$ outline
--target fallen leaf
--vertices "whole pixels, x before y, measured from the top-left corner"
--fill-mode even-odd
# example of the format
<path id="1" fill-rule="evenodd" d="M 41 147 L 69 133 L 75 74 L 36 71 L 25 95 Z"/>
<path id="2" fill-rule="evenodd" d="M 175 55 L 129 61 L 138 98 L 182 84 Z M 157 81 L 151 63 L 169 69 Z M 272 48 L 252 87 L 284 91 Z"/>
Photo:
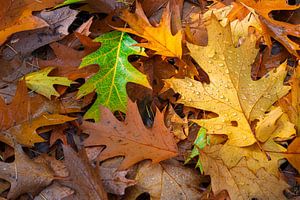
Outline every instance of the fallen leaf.
<path id="1" fill-rule="evenodd" d="M 300 128 L 300 65 L 298 65 L 294 71 L 293 77 L 292 78 L 290 82 L 291 82 L 292 90 L 291 88 L 291 93 L 279 100 L 279 104 L 282 109 L 288 114 L 289 118 L 296 126 L 296 128 L 299 134 Z"/>
<path id="2" fill-rule="evenodd" d="M 107 200 L 107 195 L 103 188 L 100 175 L 99 176 L 99 171 L 91 166 L 89 161 L 84 150 L 82 150 L 77 154 L 72 148 L 67 146 L 63 146 L 63 149 L 65 158 L 64 163 L 69 171 L 70 172 L 69 179 L 64 181 L 64 180 L 58 181 L 63 185 L 67 186 L 76 191 L 70 198 L 75 200 L 76 199 L 80 200 L 83 199 Z"/>
<path id="3" fill-rule="evenodd" d="M 33 195 L 35 194 L 51 183 L 54 178 L 53 172 L 47 166 L 40 163 L 37 163 L 27 157 L 24 153 L 20 145 L 15 145 L 15 162 L 11 163 L 0 162 L 0 178 L 8 181 L 11 183 L 11 187 L 7 197 L 9 199 L 15 199 L 20 195 L 24 193 L 30 193 Z"/>
<path id="4" fill-rule="evenodd" d="M 35 118 L 32 120 L 25 121 L 24 123 L 15 126 L 5 131 L 16 137 L 17 142 L 20 144 L 31 147 L 32 146 L 36 143 L 42 142 L 46 141 L 35 131 L 40 127 L 53 125 L 62 124 L 68 121 L 71 121 L 75 119 L 67 116 L 56 114 L 44 114 L 39 117 Z"/>
<path id="5" fill-rule="evenodd" d="M 57 57 L 51 60 L 39 60 L 39 65 L 41 68 L 52 67 L 56 67 L 54 71 L 56 76 L 62 76 L 67 77 L 71 80 L 75 80 L 81 78 L 86 78 L 90 76 L 98 71 L 98 66 L 93 65 L 87 67 L 83 69 L 78 69 L 78 66 L 80 66 L 81 60 L 83 58 L 89 54 L 95 51 L 100 46 L 99 43 L 93 41 L 87 37 L 77 34 L 76 35 L 84 47 L 84 51 L 79 51 L 72 48 L 68 46 L 58 43 L 54 43 L 50 44 L 50 46 L 54 52 Z"/>
<path id="6" fill-rule="evenodd" d="M 264 77 L 257 81 L 251 80 L 251 64 L 256 55 L 257 51 L 254 47 L 255 42 L 248 38 L 240 47 L 236 48 L 233 45 L 229 27 L 223 28 L 214 17 L 207 27 L 209 36 L 209 42 L 207 47 L 201 47 L 190 44 L 187 45 L 191 51 L 192 56 L 203 68 L 209 74 L 210 84 L 202 83 L 188 78 L 182 79 L 172 79 L 166 80 L 166 87 L 169 87 L 180 93 L 181 97 L 178 102 L 190 107 L 206 110 L 217 113 L 218 117 L 196 120 L 192 120 L 207 129 L 208 134 L 224 134 L 228 136 L 228 140 L 222 148 L 222 158 L 224 162 L 228 167 L 235 167 L 243 157 L 249 159 L 247 163 L 249 169 L 256 172 L 263 167 L 270 173 L 277 176 L 278 174 L 278 160 L 284 157 L 285 148 L 277 144 L 273 139 L 278 138 L 285 140 L 289 139 L 295 135 L 294 125 L 289 122 L 287 117 L 279 107 L 270 110 L 272 104 L 289 91 L 290 87 L 283 85 L 283 81 L 286 74 L 284 63 L 274 71 L 269 73 Z M 259 120 L 256 127 L 251 126 L 252 120 Z M 271 161 L 267 160 L 269 156 Z"/>
<path id="7" fill-rule="evenodd" d="M 192 56 L 205 71 L 209 76 L 210 84 L 203 84 L 190 78 L 180 79 L 170 79 L 166 80 L 166 87 L 171 88 L 182 95 L 178 103 L 182 103 L 186 106 L 194 107 L 217 113 L 218 117 L 210 119 L 194 120 L 200 125 L 208 129 L 208 133 L 219 134 L 225 134 L 229 136 L 228 144 L 236 146 L 249 146 L 256 142 L 256 140 L 250 126 L 252 120 L 263 118 L 265 113 L 278 98 L 283 96 L 289 91 L 290 87 L 282 85 L 286 72 L 284 63 L 276 71 L 270 73 L 256 82 L 251 80 L 251 65 L 257 53 L 255 46 L 255 41 L 248 38 L 242 46 L 235 48 L 231 39 L 231 34 L 229 26 L 223 28 L 214 16 L 207 27 L 209 36 L 208 46 L 204 47 L 188 44 Z M 231 123 L 237 122 L 236 126 Z"/>
<path id="8" fill-rule="evenodd" d="M 145 192 L 149 193 L 151 199 L 156 200 L 170 200 L 168 199 L 185 200 L 187 199 L 192 200 L 196 200 L 201 199 L 203 194 L 200 189 L 201 178 L 195 169 L 190 169 L 185 167 L 177 161 L 173 160 L 170 160 L 155 164 L 149 162 L 144 162 L 139 164 L 137 172 L 135 179 L 138 183 L 136 185 L 129 189 L 128 193 L 124 199 L 135 199 L 141 194 Z"/>
<path id="9" fill-rule="evenodd" d="M 71 25 L 75 18 L 78 13 L 79 12 L 66 7 L 55 10 L 51 11 L 43 11 L 38 14 L 39 17 L 47 22 L 51 26 L 32 30 L 28 31 L 24 31 L 13 34 L 8 41 L 7 41 L 2 53 L 4 58 L 8 60 L 12 59 L 16 55 L 24 57 L 28 56 L 35 50 L 39 48 L 52 42 L 58 41 L 68 35 L 68 29 L 70 25 Z"/>
<path id="10" fill-rule="evenodd" d="M 118 168 L 108 167 L 100 166 L 100 172 L 101 178 L 103 182 L 104 188 L 108 193 L 119 195 L 124 195 L 125 193 L 125 189 L 136 184 L 136 182 L 135 180 L 127 179 L 126 176 L 128 172 L 128 170 L 120 171 L 118 171 Z"/>
<path id="11" fill-rule="evenodd" d="M 26 86 L 35 92 L 40 94 L 50 99 L 52 95 L 57 97 L 61 95 L 54 89 L 53 84 L 58 85 L 70 86 L 72 82 L 72 81 L 65 77 L 52 77 L 47 75 L 55 68 L 53 67 L 48 67 L 36 72 L 33 72 L 29 74 L 25 75 Z"/>
<path id="12" fill-rule="evenodd" d="M 40 18 L 33 16 L 31 12 L 42 10 L 46 8 L 53 7 L 64 0 L 45 0 L 41 2 L 33 0 L 20 0 L 12 1 L 14 0 L 4 1 L 4 8 L 1 13 L 0 16 L 1 23 L 0 28 L 0 44 L 3 44 L 8 37 L 12 34 L 21 31 L 30 30 L 47 26 L 49 25 L 46 22 Z"/>
<path id="13" fill-rule="evenodd" d="M 126 83 L 131 82 L 136 83 L 150 88 L 150 86 L 145 75 L 140 72 L 131 65 L 128 61 L 128 56 L 134 54 L 139 55 L 143 55 L 142 49 L 139 47 L 132 46 L 137 43 L 125 33 L 116 31 L 114 31 L 100 36 L 94 40 L 97 42 L 101 42 L 101 47 L 93 53 L 88 55 L 82 60 L 81 67 L 93 64 L 97 64 L 101 67 L 97 74 L 88 79 L 86 83 L 79 88 L 78 98 L 82 97 L 94 91 L 95 90 L 97 94 L 97 98 L 95 102 L 92 106 L 86 113 L 84 117 L 87 119 L 95 119 L 97 122 L 100 118 L 99 107 L 100 104 L 105 106 L 113 112 L 118 110 L 126 113 L 127 98 L 126 89 Z"/>
<path id="14" fill-rule="evenodd" d="M 288 37 L 293 36 L 299 38 L 300 33 L 299 28 L 300 30 L 300 25 L 294 25 L 286 22 L 278 21 L 271 17 L 271 12 L 278 10 L 295 10 L 300 8 L 300 5 L 296 4 L 297 5 L 289 5 L 286 0 L 263 0 L 259 1 L 247 0 L 239 0 L 244 4 L 252 9 L 261 16 L 260 20 L 264 25 L 267 30 L 267 32 L 264 36 L 266 42 L 269 47 L 272 45 L 270 36 L 282 43 L 289 51 L 291 53 L 297 57 L 299 56 L 297 52 L 300 48 L 300 45 L 295 42 Z"/>
<path id="15" fill-rule="evenodd" d="M 163 113 L 157 112 L 154 120 L 154 124 L 152 128 L 148 129 L 144 126 L 137 107 L 134 103 L 129 101 L 128 104 L 128 111 L 125 122 L 118 121 L 110 111 L 102 107 L 102 120 L 96 123 L 93 123 L 85 121 L 81 127 L 84 133 L 88 133 L 90 135 L 84 143 L 87 146 L 106 145 L 106 148 L 100 153 L 99 159 L 103 160 L 117 156 L 125 156 L 123 163 L 119 166 L 119 170 L 126 169 L 136 163 L 145 159 L 150 159 L 155 163 L 168 159 L 177 155 L 177 146 L 174 137 L 166 127 L 165 128 Z M 137 152 L 136 149 L 140 149 Z"/>
<path id="16" fill-rule="evenodd" d="M 288 186 L 284 181 L 271 174 L 267 173 L 264 168 L 259 169 L 256 173 L 253 173 L 248 167 L 244 159 L 241 160 L 239 164 L 231 168 L 227 167 L 222 160 L 220 153 L 222 145 L 215 145 L 211 146 L 206 146 L 200 156 L 203 164 L 204 172 L 211 176 L 211 183 L 212 189 L 215 194 L 225 189 L 227 190 L 229 194 L 231 199 L 238 200 L 246 200 L 254 198 L 259 199 L 276 199 L 280 200 L 286 198 L 283 194 L 283 190 L 287 188 Z"/>
<path id="17" fill-rule="evenodd" d="M 153 50 L 160 55 L 172 57 L 176 57 L 181 58 L 182 54 L 182 45 L 181 47 L 182 32 L 178 31 L 174 37 L 171 32 L 169 5 L 164 11 L 160 23 L 160 24 L 155 27 L 151 25 L 146 16 L 139 2 L 136 2 L 136 9 L 135 13 L 131 13 L 127 10 L 124 10 L 121 14 L 120 18 L 128 23 L 131 28 L 115 28 L 118 30 L 134 34 L 141 37 L 146 39 L 149 42 L 145 43 L 140 43 L 135 45 Z"/>
<path id="18" fill-rule="evenodd" d="M 300 146 L 300 138 L 298 137 L 294 139 L 291 144 L 290 143 L 287 149 L 286 156 L 287 159 L 292 165 L 294 167 L 298 170 L 299 173 L 300 171 L 300 154 L 299 156 L 300 152 L 299 148 Z"/>
<path id="19" fill-rule="evenodd" d="M 67 187 L 61 185 L 57 183 L 54 183 L 52 184 L 39 193 L 40 194 L 36 196 L 35 195 L 34 200 L 45 200 L 45 199 L 49 200 L 53 200 L 64 199 L 64 198 L 69 196 L 73 194 L 74 192 L 73 190 Z"/>
<path id="20" fill-rule="evenodd" d="M 177 114 L 172 106 L 170 106 L 168 110 L 165 122 L 166 120 L 167 127 L 170 127 L 173 133 L 178 141 L 183 140 L 187 138 L 189 132 L 189 128 L 188 123 L 187 116 L 183 118 L 182 118 L 178 115 Z"/>

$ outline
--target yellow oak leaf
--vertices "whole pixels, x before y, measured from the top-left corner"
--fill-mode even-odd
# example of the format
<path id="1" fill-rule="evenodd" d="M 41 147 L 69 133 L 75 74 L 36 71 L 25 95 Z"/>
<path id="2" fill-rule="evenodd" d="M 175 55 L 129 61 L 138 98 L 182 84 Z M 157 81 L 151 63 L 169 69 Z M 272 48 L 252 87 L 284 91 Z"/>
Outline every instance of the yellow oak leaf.
<path id="1" fill-rule="evenodd" d="M 65 77 L 52 77 L 47 75 L 55 68 L 53 67 L 48 67 L 39 71 L 28 74 L 25 77 L 26 84 L 28 88 L 29 88 L 35 92 L 40 94 L 50 99 L 51 99 L 51 95 L 56 96 L 60 96 L 53 86 L 54 84 L 58 85 L 69 86 L 72 82 L 72 81 Z"/>
<path id="2" fill-rule="evenodd" d="M 64 115 L 56 114 L 44 114 L 36 118 L 31 121 L 30 120 L 22 123 L 11 128 L 5 131 L 7 132 L 14 136 L 15 136 L 17 142 L 25 146 L 31 147 L 36 143 L 43 142 L 45 141 L 41 136 L 40 137 L 36 131 L 39 128 L 45 126 L 55 125 L 65 123 L 65 122 L 75 120 L 75 118 L 69 117 Z"/>
<path id="3" fill-rule="evenodd" d="M 182 54 L 182 47 L 181 42 L 182 36 L 182 32 L 178 31 L 175 35 L 172 35 L 170 25 L 170 17 L 169 6 L 165 9 L 161 18 L 160 24 L 155 27 L 151 25 L 146 16 L 139 2 L 136 2 L 136 9 L 135 13 L 131 13 L 127 10 L 124 10 L 121 15 L 121 19 L 125 21 L 129 24 L 130 28 L 115 28 L 118 30 L 134 34 L 141 37 L 146 39 L 149 42 L 145 43 L 140 43 L 136 45 L 139 46 L 150 49 L 156 51 L 156 54 L 172 57 L 176 57 L 181 58 Z"/>
<path id="4" fill-rule="evenodd" d="M 223 145 L 215 145 L 211 146 L 206 146 L 200 156 L 202 162 L 203 168 L 206 173 L 210 175 L 211 181 L 212 190 L 215 194 L 225 189 L 227 190 L 231 199 L 237 200 L 260 199 L 268 199 L 277 200 L 285 199 L 283 194 L 283 190 L 287 188 L 289 185 L 282 180 L 273 175 L 268 173 L 265 169 L 261 168 L 255 173 L 249 169 L 245 160 L 246 159 L 242 159 L 239 164 L 231 168 L 225 165 L 222 159 L 220 153 Z"/>
<path id="5" fill-rule="evenodd" d="M 165 81 L 165 88 L 171 88 L 182 95 L 178 102 L 182 103 L 186 106 L 193 107 L 217 113 L 219 117 L 208 119 L 195 120 L 195 122 L 207 129 L 209 134 L 225 134 L 229 137 L 227 144 L 240 147 L 252 145 L 256 142 L 255 133 L 251 128 L 251 122 L 257 119 L 263 119 L 267 110 L 281 97 L 288 93 L 291 87 L 283 85 L 283 81 L 286 74 L 286 64 L 284 63 L 275 70 L 270 72 L 264 77 L 257 81 L 251 80 L 251 66 L 256 56 L 258 51 L 255 47 L 255 39 L 249 36 L 240 47 L 235 47 L 232 41 L 230 26 L 222 27 L 213 15 L 207 27 L 209 37 L 208 40 L 208 45 L 204 47 L 191 44 L 187 44 L 192 56 L 205 71 L 208 75 L 210 80 L 209 84 L 199 82 L 189 78 L 179 79 L 172 78 Z"/>
<path id="6" fill-rule="evenodd" d="M 285 158 L 287 158 L 287 154 L 283 153 L 288 150 L 274 141 L 279 140 L 286 140 L 291 138 L 295 136 L 296 132 L 294 128 L 294 124 L 290 123 L 286 114 L 281 111 L 280 106 L 270 112 L 256 127 L 256 137 L 261 147 L 256 144 L 249 147 L 239 147 L 233 146 L 226 144 L 223 145 L 220 151 L 220 156 L 227 167 L 231 168 L 237 165 L 244 156 L 247 165 L 250 170 L 256 173 L 259 169 L 263 168 L 269 173 L 275 176 L 278 176 L 278 160 Z"/>

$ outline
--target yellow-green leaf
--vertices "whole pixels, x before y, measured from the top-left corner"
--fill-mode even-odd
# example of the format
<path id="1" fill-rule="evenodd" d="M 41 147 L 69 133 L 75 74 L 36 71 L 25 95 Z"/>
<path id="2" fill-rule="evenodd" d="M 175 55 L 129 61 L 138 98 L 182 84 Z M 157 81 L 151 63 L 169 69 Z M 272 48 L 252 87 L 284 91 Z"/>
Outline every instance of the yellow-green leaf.
<path id="1" fill-rule="evenodd" d="M 51 95 L 56 96 L 60 96 L 53 86 L 54 85 L 58 85 L 69 86 L 73 82 L 72 81 L 65 77 L 61 77 L 49 76 L 47 75 L 55 68 L 53 67 L 48 67 L 39 71 L 28 74 L 25 77 L 26 84 L 28 88 L 29 88 L 35 92 L 40 94 L 50 99 L 51 99 Z"/>

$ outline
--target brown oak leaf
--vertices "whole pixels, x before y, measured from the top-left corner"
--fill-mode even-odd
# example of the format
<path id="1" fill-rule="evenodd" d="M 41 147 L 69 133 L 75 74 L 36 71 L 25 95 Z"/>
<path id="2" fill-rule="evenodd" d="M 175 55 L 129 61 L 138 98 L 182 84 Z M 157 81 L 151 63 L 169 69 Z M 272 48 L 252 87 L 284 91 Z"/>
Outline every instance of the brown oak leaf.
<path id="1" fill-rule="evenodd" d="M 119 166 L 119 170 L 126 169 L 136 163 L 145 159 L 150 159 L 155 163 L 168 159 L 177 155 L 177 149 L 176 142 L 172 133 L 164 126 L 164 114 L 156 111 L 156 115 L 152 129 L 147 129 L 142 122 L 138 109 L 135 103 L 128 101 L 128 111 L 125 122 L 119 122 L 108 109 L 102 107 L 101 110 L 102 116 L 101 121 L 97 123 L 93 123 L 85 121 L 81 127 L 84 132 L 90 135 L 85 142 L 85 146 L 94 146 L 105 145 L 106 147 L 100 155 L 98 159 L 103 160 L 117 156 L 125 156 L 123 163 Z"/>

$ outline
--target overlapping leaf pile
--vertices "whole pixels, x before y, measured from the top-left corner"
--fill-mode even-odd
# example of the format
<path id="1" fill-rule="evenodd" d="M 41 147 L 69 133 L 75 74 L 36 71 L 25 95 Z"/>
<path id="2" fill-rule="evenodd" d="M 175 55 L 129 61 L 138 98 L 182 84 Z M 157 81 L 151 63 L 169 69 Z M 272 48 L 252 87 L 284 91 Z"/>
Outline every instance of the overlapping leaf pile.
<path id="1" fill-rule="evenodd" d="M 40 2 L 33 0 L 11 0 L 5 2 L 0 10 L 0 18 L 3 22 L 0 28 L 0 97 L 0 198 L 13 199 L 152 199 L 286 199 L 293 199 L 300 195 L 295 188 L 299 187 L 300 160 L 299 151 L 300 107 L 299 26 L 298 12 L 299 4 L 278 0 L 252 0 L 200 2 L 184 1 L 132 1 L 48 0 Z"/>

